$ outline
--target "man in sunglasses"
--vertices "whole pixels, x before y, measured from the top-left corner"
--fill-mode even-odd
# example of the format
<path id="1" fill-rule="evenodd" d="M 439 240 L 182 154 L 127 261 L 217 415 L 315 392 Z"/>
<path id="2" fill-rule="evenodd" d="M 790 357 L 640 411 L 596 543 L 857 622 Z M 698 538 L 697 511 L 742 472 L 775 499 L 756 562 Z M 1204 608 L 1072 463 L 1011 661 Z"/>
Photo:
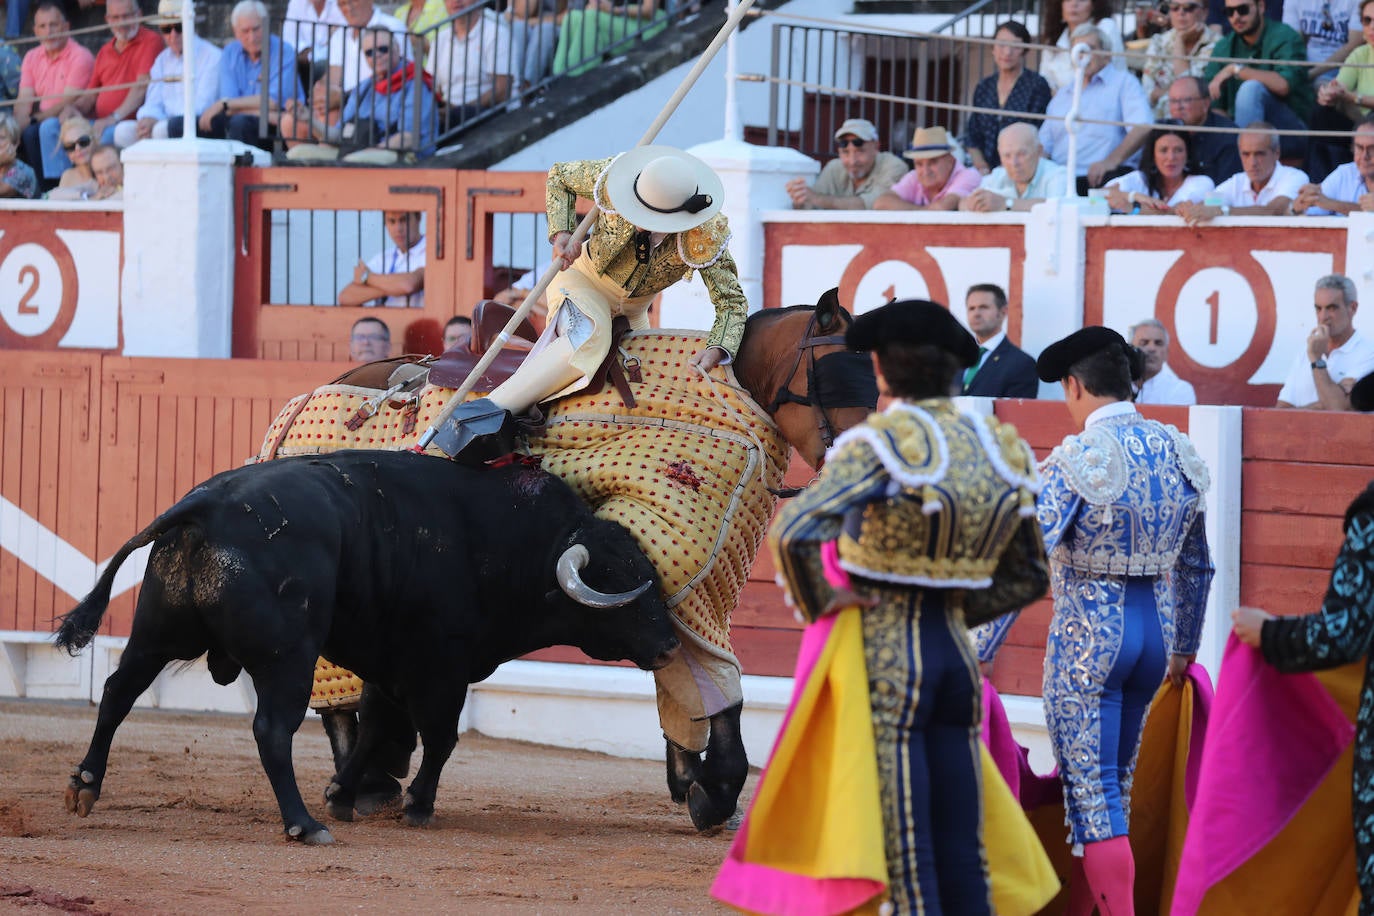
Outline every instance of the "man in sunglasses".
<path id="1" fill-rule="evenodd" d="M 404 46 L 408 39 L 406 26 L 400 21 L 376 8 L 371 0 L 340 0 L 337 5 L 348 26 L 334 30 L 329 42 L 328 57 L 330 84 L 341 84 L 345 93 L 349 92 L 371 76 L 373 71 L 363 53 L 363 36 L 372 32 L 383 31 L 393 37 L 398 44 L 398 54 L 402 57 L 409 57 Z"/>
<path id="2" fill-rule="evenodd" d="M 787 183 L 786 188 L 795 209 L 821 209 L 844 210 L 871 209 L 877 199 L 891 188 L 909 170 L 900 157 L 880 149 L 878 130 L 869 120 L 853 117 L 842 123 L 835 135 L 837 156 L 823 167 L 814 185 L 808 187 L 804 178 L 795 178 Z"/>
<path id="3" fill-rule="evenodd" d="M 166 46 L 154 62 L 145 101 L 136 114 L 136 122 L 124 121 L 115 126 L 115 146 L 125 147 L 141 139 L 175 137 L 182 136 L 184 117 L 184 86 L 182 82 L 184 67 L 184 40 L 181 17 L 181 0 L 160 0 L 154 24 L 159 30 Z M 194 73 L 192 122 L 214 102 L 218 91 L 218 70 L 221 51 L 207 40 L 194 36 Z"/>
<path id="4" fill-rule="evenodd" d="M 1234 31 L 1217 42 L 1203 77 L 1214 105 L 1242 126 L 1263 120 L 1284 131 L 1306 131 L 1312 113 L 1314 98 L 1306 67 L 1270 62 L 1307 60 L 1307 55 L 1302 36 L 1290 26 L 1265 18 L 1265 0 L 1226 0 L 1225 11 Z M 1284 158 L 1304 156 L 1307 145 L 1306 136 L 1295 134 L 1281 137 L 1281 148 Z M 1225 58 L 1241 58 L 1245 63 L 1226 63 Z"/>

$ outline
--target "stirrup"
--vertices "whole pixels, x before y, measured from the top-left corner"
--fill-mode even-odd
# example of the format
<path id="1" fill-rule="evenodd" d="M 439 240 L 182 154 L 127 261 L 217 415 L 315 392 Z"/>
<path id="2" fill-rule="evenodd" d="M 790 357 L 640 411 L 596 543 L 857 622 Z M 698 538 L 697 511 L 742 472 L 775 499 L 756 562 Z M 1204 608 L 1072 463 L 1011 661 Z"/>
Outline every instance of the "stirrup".
<path id="1" fill-rule="evenodd" d="M 511 453 L 516 449 L 518 425 L 510 412 L 499 407 L 488 398 L 482 398 L 461 404 L 438 429 L 432 444 L 458 463 L 470 466 L 478 466 Z"/>

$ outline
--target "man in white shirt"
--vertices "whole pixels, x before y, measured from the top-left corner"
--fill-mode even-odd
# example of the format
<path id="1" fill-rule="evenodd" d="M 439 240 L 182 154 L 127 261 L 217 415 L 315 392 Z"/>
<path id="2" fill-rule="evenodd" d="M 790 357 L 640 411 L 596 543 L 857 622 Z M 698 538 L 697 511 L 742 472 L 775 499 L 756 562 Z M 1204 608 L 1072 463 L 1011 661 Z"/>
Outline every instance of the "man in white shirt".
<path id="1" fill-rule="evenodd" d="M 1308 183 L 1308 176 L 1302 170 L 1279 163 L 1280 140 L 1271 124 L 1256 120 L 1245 127 L 1237 142 L 1243 170 L 1220 184 L 1204 203 L 1184 202 L 1177 205 L 1176 212 L 1190 225 L 1199 225 L 1219 216 L 1240 215 L 1291 215 L 1294 201 L 1304 185 Z"/>
<path id="2" fill-rule="evenodd" d="M 1353 161 L 1336 167 L 1320 185 L 1314 183 L 1303 186 L 1294 202 L 1293 211 L 1310 215 L 1346 215 L 1358 211 L 1374 211 L 1374 113 L 1361 119 L 1357 125 L 1352 140 Z"/>
<path id="3" fill-rule="evenodd" d="M 1003 163 L 982 179 L 978 188 L 960 201 L 959 209 L 968 212 L 998 212 L 1008 210 L 1024 212 L 1046 199 L 1064 197 L 1068 178 L 1065 167 L 1042 157 L 1042 149 L 1036 128 L 1025 122 L 1016 122 L 1002 129 L 998 136 L 998 155 Z"/>
<path id="4" fill-rule="evenodd" d="M 1355 284 L 1346 276 L 1333 274 L 1317 280 L 1314 295 L 1314 306 L 1318 323 L 1308 336 L 1305 351 L 1299 354 L 1278 396 L 1276 407 L 1321 410 L 1351 410 L 1349 393 L 1355 382 L 1374 370 L 1374 343 L 1353 328 L 1353 317 L 1358 307 Z"/>
<path id="5" fill-rule="evenodd" d="M 440 28 L 434 35 L 433 46 L 426 62 L 426 70 L 434 77 L 435 87 L 450 107 L 450 121 L 457 122 L 471 117 L 480 111 L 505 101 L 511 91 L 511 32 L 504 19 L 491 10 L 479 8 L 453 19 L 450 28 Z M 467 7 L 467 0 L 444 0 L 451 16 Z"/>
<path id="6" fill-rule="evenodd" d="M 336 0 L 289 0 L 282 26 L 282 40 L 296 49 L 299 64 L 309 72 L 316 68 L 322 69 L 328 58 L 330 42 L 334 34 L 347 24 Z"/>
<path id="7" fill-rule="evenodd" d="M 1174 405 L 1193 405 L 1197 403 L 1195 391 L 1192 385 L 1178 377 L 1167 364 L 1170 337 L 1162 322 L 1148 317 L 1129 328 L 1129 337 L 1133 346 L 1144 354 L 1144 374 L 1138 386 L 1135 404 Z"/>
<path id="8" fill-rule="evenodd" d="M 368 62 L 363 60 L 361 44 L 362 31 L 387 30 L 394 35 L 403 60 L 410 57 L 410 39 L 404 24 L 395 18 L 382 12 L 374 7 L 372 0 L 338 0 L 338 7 L 348 25 L 336 30 L 330 39 L 328 54 L 330 84 L 341 84 L 345 93 L 352 91 L 358 83 L 371 78 L 374 72 Z"/>
<path id="9" fill-rule="evenodd" d="M 354 268 L 354 280 L 339 292 L 339 305 L 349 306 L 424 307 L 424 273 L 426 254 L 426 239 L 421 230 L 421 212 L 386 211 L 384 217 L 386 232 L 393 244 L 389 249 L 385 244 L 380 252 L 367 262 L 360 261 Z"/>
<path id="10" fill-rule="evenodd" d="M 159 4 L 158 15 L 151 22 L 161 33 L 166 47 L 155 59 L 149 74 L 149 84 L 143 103 L 136 112 L 135 119 L 122 121 L 115 126 L 114 145 L 123 148 L 141 139 L 178 137 L 182 135 L 185 118 L 183 73 L 184 69 L 184 38 L 180 16 L 180 3 L 165 1 Z M 218 99 L 220 49 L 197 34 L 194 39 L 194 74 L 192 126 L 194 132 L 195 120 Z"/>

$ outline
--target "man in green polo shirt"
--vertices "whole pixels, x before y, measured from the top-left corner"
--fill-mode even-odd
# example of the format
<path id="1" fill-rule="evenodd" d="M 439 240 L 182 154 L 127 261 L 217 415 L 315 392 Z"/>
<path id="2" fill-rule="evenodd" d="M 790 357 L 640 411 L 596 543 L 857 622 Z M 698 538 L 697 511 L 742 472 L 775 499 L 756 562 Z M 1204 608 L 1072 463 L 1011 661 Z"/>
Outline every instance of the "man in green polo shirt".
<path id="1" fill-rule="evenodd" d="M 1305 41 L 1300 33 L 1283 23 L 1265 18 L 1265 0 L 1225 0 L 1226 15 L 1234 31 L 1218 41 L 1212 53 L 1213 62 L 1204 71 L 1203 80 L 1208 86 L 1214 108 L 1225 113 L 1241 126 L 1263 120 L 1282 130 L 1306 131 L 1313 107 L 1313 92 L 1305 68 L 1297 64 L 1274 64 L 1269 61 L 1304 61 L 1306 57 Z M 1301 157 L 1306 151 L 1306 137 L 1284 135 L 1281 140 L 1282 156 Z M 1255 63 L 1223 63 L 1226 58 L 1246 59 Z"/>

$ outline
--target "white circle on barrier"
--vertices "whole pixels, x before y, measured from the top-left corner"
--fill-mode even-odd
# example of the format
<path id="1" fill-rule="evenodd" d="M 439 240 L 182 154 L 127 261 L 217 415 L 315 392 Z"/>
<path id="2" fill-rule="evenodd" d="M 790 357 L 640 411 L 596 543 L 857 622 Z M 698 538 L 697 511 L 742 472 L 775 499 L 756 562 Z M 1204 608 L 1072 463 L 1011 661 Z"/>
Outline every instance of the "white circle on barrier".
<path id="1" fill-rule="evenodd" d="M 892 299 L 930 298 L 929 288 L 926 279 L 920 271 L 909 263 L 898 260 L 887 260 L 874 265 L 865 273 L 856 286 L 852 308 L 855 314 L 860 314 L 880 307 Z"/>
<path id="2" fill-rule="evenodd" d="M 39 336 L 50 329 L 59 316 L 63 299 L 63 281 L 59 266 L 53 255 L 43 246 L 32 243 L 24 243 L 14 247 L 0 264 L 0 318 L 17 334 L 27 337 Z"/>
<path id="3" fill-rule="evenodd" d="M 1182 285 L 1174 313 L 1176 347 L 1180 348 L 1199 365 L 1211 368 L 1223 368 L 1233 363 L 1248 351 L 1258 327 L 1259 308 L 1250 285 L 1241 274 L 1229 268 L 1209 267 L 1196 272 Z"/>

